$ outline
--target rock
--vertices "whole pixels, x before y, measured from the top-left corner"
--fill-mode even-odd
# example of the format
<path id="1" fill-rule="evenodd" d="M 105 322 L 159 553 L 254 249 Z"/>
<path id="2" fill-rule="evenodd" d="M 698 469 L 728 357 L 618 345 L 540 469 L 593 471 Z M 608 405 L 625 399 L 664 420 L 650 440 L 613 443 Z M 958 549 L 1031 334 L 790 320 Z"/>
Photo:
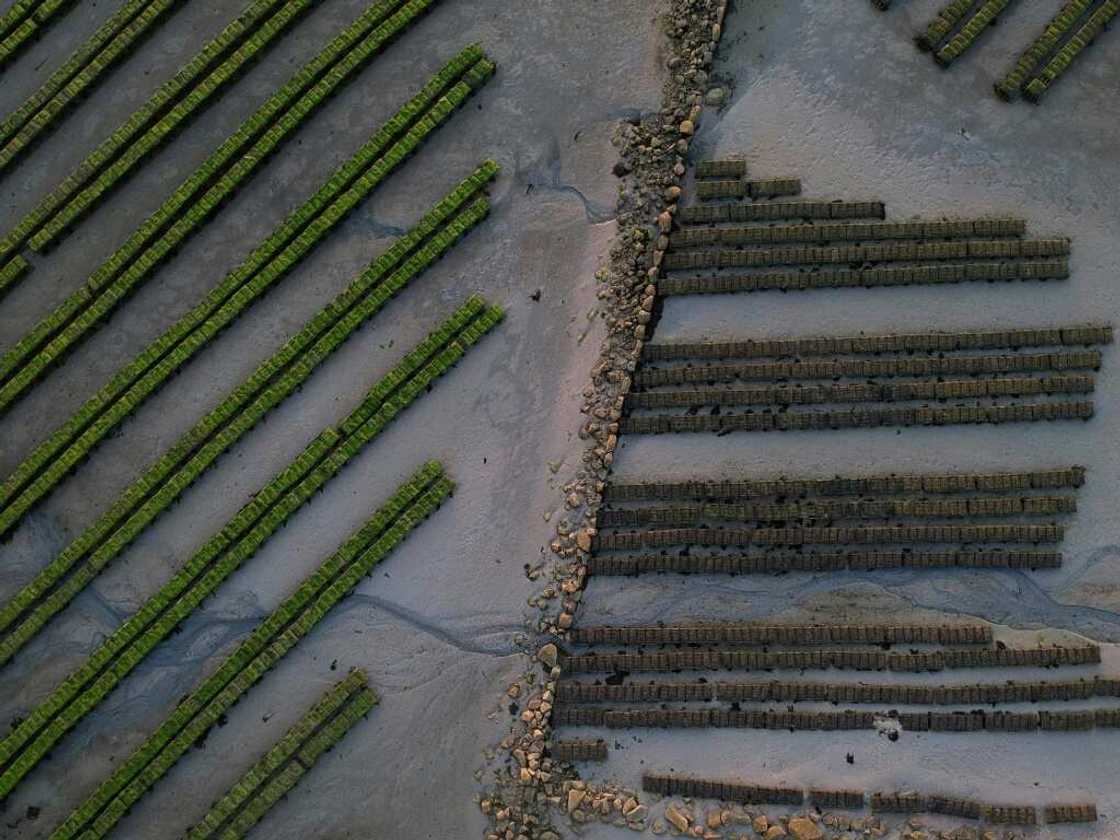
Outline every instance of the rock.
<path id="1" fill-rule="evenodd" d="M 715 829 L 719 828 L 723 825 L 721 817 L 721 812 L 717 810 L 708 813 L 706 819 L 706 824 L 709 829 Z"/>
<path id="2" fill-rule="evenodd" d="M 612 171 L 616 177 L 623 177 L 630 173 L 631 171 L 630 167 L 623 161 L 619 161 L 614 164 Z"/>
<path id="3" fill-rule="evenodd" d="M 576 540 L 578 548 L 582 551 L 586 552 L 590 551 L 592 543 L 592 538 L 590 533 L 586 529 L 582 529 L 577 535 Z"/>
<path id="4" fill-rule="evenodd" d="M 757 815 L 752 822 L 752 827 L 754 828 L 755 832 L 761 835 L 765 834 L 769 826 L 769 821 L 765 815 Z"/>
<path id="5" fill-rule="evenodd" d="M 570 613 L 565 612 L 560 614 L 557 623 L 558 627 L 563 630 L 567 630 L 571 627 L 573 618 Z"/>
<path id="6" fill-rule="evenodd" d="M 720 106 L 724 101 L 726 94 L 723 88 L 718 87 L 714 87 L 707 91 L 705 98 L 706 103 L 712 106 Z"/>
<path id="7" fill-rule="evenodd" d="M 821 840 L 825 835 L 818 825 L 807 818 L 803 817 L 794 817 L 789 821 L 788 828 L 790 835 L 796 840 Z"/>
<path id="8" fill-rule="evenodd" d="M 552 643 L 548 643 L 541 647 L 538 652 L 537 657 L 540 662 L 549 668 L 555 667 L 558 662 L 559 651 L 556 645 Z"/>
<path id="9" fill-rule="evenodd" d="M 676 829 L 682 833 L 688 832 L 689 826 L 689 819 L 674 806 L 671 805 L 666 808 L 665 817 Z"/>
<path id="10" fill-rule="evenodd" d="M 772 825 L 766 832 L 764 836 L 766 840 L 775 840 L 778 838 L 786 837 L 788 832 L 780 825 Z"/>
<path id="11" fill-rule="evenodd" d="M 568 792 L 567 809 L 569 814 L 573 813 L 582 803 L 586 796 L 586 792 L 583 790 L 573 789 Z"/>
<path id="12" fill-rule="evenodd" d="M 679 130 L 682 135 L 691 136 L 696 129 L 692 120 L 686 119 L 680 123 Z"/>
<path id="13" fill-rule="evenodd" d="M 666 211 L 662 211 L 657 218 L 659 228 L 662 232 L 667 233 L 670 231 L 672 224 L 672 215 Z"/>

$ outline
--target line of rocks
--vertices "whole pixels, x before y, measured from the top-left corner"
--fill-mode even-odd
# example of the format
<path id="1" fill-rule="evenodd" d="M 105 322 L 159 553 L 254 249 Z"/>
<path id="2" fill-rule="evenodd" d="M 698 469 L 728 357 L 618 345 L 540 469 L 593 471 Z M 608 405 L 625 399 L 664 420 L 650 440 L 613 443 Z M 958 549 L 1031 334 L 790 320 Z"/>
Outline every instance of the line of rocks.
<path id="1" fill-rule="evenodd" d="M 586 575 L 586 561 L 596 529 L 595 520 L 614 455 L 623 405 L 653 318 L 660 267 L 681 193 L 687 154 L 705 102 L 718 107 L 727 95 L 710 83 L 711 64 L 720 37 L 728 0 L 669 0 L 662 22 L 667 42 L 667 77 L 662 90 L 662 106 L 658 112 L 620 123 L 612 139 L 621 156 L 613 171 L 621 180 L 617 213 L 617 231 L 607 264 L 595 275 L 607 334 L 585 391 L 582 412 L 588 416 L 578 433 L 586 445 L 575 477 L 564 486 L 565 514 L 559 518 L 551 550 L 556 559 L 547 571 L 552 581 L 529 603 L 542 611 L 535 630 L 561 640 L 565 636 L 581 598 Z M 507 689 L 505 704 L 528 693 L 509 733 L 499 744 L 499 762 L 493 780 L 478 801 L 490 827 L 485 840 L 560 840 L 552 819 L 575 824 L 599 820 L 641 831 L 652 825 L 638 793 L 610 785 L 591 785 L 579 779 L 574 768 L 548 758 L 551 705 L 559 672 L 557 643 L 548 641 L 536 654 L 538 668 Z M 533 569 L 529 576 L 534 579 L 545 570 Z"/>

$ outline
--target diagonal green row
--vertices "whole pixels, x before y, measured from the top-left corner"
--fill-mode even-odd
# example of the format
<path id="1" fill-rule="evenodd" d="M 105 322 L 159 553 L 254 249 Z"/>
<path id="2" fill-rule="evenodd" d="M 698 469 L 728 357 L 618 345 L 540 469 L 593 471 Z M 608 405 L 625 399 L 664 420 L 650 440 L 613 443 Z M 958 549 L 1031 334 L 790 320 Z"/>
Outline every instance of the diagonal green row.
<path id="1" fill-rule="evenodd" d="M 347 82 L 432 0 L 415 0 L 369 32 L 369 27 L 379 19 L 379 7 L 373 7 L 339 35 L 277 91 L 197 168 L 88 279 L 82 286 L 0 358 L 0 412 L 6 409 L 115 309 L 120 302 L 153 274 L 156 268 L 214 215 L 222 205 L 340 85 Z M 51 230 L 49 225 L 34 236 L 32 244 Z"/>
<path id="2" fill-rule="evenodd" d="M 49 564 L 0 611 L 0 666 L 6 663 L 55 615 L 226 451 L 258 423 L 273 408 L 293 393 L 356 329 L 453 246 L 457 240 L 484 218 L 489 209 L 485 197 L 470 201 L 496 172 L 497 166 L 489 161 L 440 201 L 418 223 L 331 302 L 208 413 L 124 492 L 105 514 Z"/>
<path id="3" fill-rule="evenodd" d="M 299 93 L 310 91 L 317 106 L 404 31 L 437 0 L 382 0 L 371 7 L 344 30 L 279 92 L 275 114 Z M 68 199 L 68 204 L 62 208 L 28 240 L 31 249 L 42 251 L 51 246 L 140 160 L 181 122 L 192 101 L 190 97 L 174 109 L 82 190 Z M 294 6 L 290 5 L 277 14 L 277 18 L 286 18 L 300 10 L 310 0 L 293 0 Z M 259 119 L 252 128 L 263 134 L 268 126 Z M 227 79 L 234 71 L 226 68 L 222 75 Z M 290 118 L 286 114 L 280 125 Z M 253 135 L 245 134 L 246 142 Z M 268 152 L 257 151 L 258 156 Z"/>
<path id="4" fill-rule="evenodd" d="M 1096 4 L 1096 0 L 1068 0 L 1031 45 L 1021 54 L 1013 68 L 998 82 L 994 86 L 996 94 L 1002 98 L 1009 101 L 1017 95 L 1039 63 L 1052 53 L 1055 48 L 1088 10 Z"/>
<path id="5" fill-rule="evenodd" d="M 0 240 L 0 265 L 16 252 L 77 194 L 122 154 L 154 133 L 156 125 L 173 126 L 180 124 L 169 118 L 177 108 L 182 119 L 205 104 L 206 99 L 218 92 L 243 66 L 245 59 L 260 53 L 274 37 L 280 34 L 306 4 L 303 0 L 255 0 L 216 37 L 207 44 L 90 154 Z M 7 136 L 10 126 L 17 126 L 42 106 L 53 94 L 44 89 L 28 100 L 0 126 L 0 137 Z M 0 281 L 0 292 L 6 285 Z M 279 7 L 280 11 L 268 18 Z"/>
<path id="6" fill-rule="evenodd" d="M 323 619 L 400 542 L 450 495 L 454 487 L 437 462 L 426 465 L 389 500 L 374 516 L 297 588 L 228 658 L 181 703 L 167 719 L 104 783 L 50 835 L 51 840 L 102 838 L 155 783 L 274 665 Z"/>
<path id="7" fill-rule="evenodd" d="M 238 315 L 299 263 L 322 239 L 471 95 L 490 75 L 494 66 L 483 58 L 472 62 L 464 75 L 460 67 L 481 51 L 469 47 L 439 74 L 321 187 L 319 191 L 286 219 L 246 260 L 189 312 L 115 376 L 68 421 L 35 450 L 0 487 L 0 535 L 8 531 L 80 461 L 111 430 Z"/>
<path id="8" fill-rule="evenodd" d="M 256 0 L 208 44 L 170 80 L 160 87 L 144 106 L 135 113 L 125 125 L 133 124 L 135 131 L 149 125 L 153 117 L 189 85 L 194 83 L 216 58 L 220 58 L 240 41 L 261 25 L 272 10 L 293 0 Z M 93 56 L 84 54 L 79 50 L 58 69 L 40 88 L 0 122 L 0 144 L 5 144 L 71 80 Z M 145 0 L 126 3 L 103 27 L 107 29 L 145 5 Z M 115 137 L 120 141 L 119 130 L 99 147 L 98 152 Z M 140 122 L 133 123 L 138 117 L 142 118 Z"/>
<path id="9" fill-rule="evenodd" d="M 1024 89 L 1025 96 L 1031 101 L 1037 103 L 1052 84 L 1060 78 L 1083 50 L 1091 44 L 1106 29 L 1108 25 L 1120 12 L 1120 0 L 1107 0 L 1095 9 L 1046 63 Z"/>
<path id="10" fill-rule="evenodd" d="M 17 30 L 24 20 L 32 17 L 40 0 L 17 0 L 0 18 L 0 39 L 8 37 L 13 31 Z"/>
<path id="11" fill-rule="evenodd" d="M 920 48 L 926 51 L 936 49 L 939 45 L 965 17 L 974 4 L 974 0 L 953 0 L 941 9 L 923 32 L 914 38 Z"/>
<path id="12" fill-rule="evenodd" d="M 445 88 L 454 93 L 453 85 L 482 53 L 469 47 L 397 114 L 346 164 L 340 168 L 316 194 L 294 213 L 202 302 L 131 365 L 125 368 L 33 457 L 43 457 L 43 448 L 52 448 L 90 422 L 96 407 L 115 397 L 174 346 L 185 333 L 210 314 L 326 211 L 362 181 L 363 171 L 373 165 L 382 153 L 396 152 L 398 159 L 407 153 L 394 148 L 402 143 L 413 149 L 434 126 L 421 120 L 427 110 L 442 120 L 449 112 L 446 106 L 432 112 Z M 0 408 L 32 383 L 17 381 L 47 367 L 49 357 L 82 337 L 86 323 L 99 313 L 107 311 L 149 273 L 159 259 L 180 243 L 195 225 L 224 198 L 237 180 L 260 161 L 248 153 L 135 262 L 133 253 L 170 218 L 185 206 L 178 201 L 191 191 L 183 187 L 91 278 L 85 287 L 36 328 L 0 360 L 0 378 L 9 380 L 0 390 Z M 0 491 L 0 505 L 6 505 L 12 488 L 10 479 Z M 104 284 L 103 298 L 90 304 L 91 288 L 101 289 Z M 191 180 L 205 180 L 206 163 Z M 114 280 L 115 273 L 125 263 L 132 266 Z M 56 335 L 43 351 L 36 349 Z M 221 148 L 211 160 L 225 155 Z M 79 320 L 69 322 L 74 314 L 80 313 Z M 410 127 L 428 129 L 409 132 Z"/>
<path id="13" fill-rule="evenodd" d="M 11 61 L 20 50 L 24 47 L 58 16 L 75 4 L 78 0 L 18 0 L 0 20 L 0 67 Z"/>
<path id="14" fill-rule="evenodd" d="M 76 103 L 135 47 L 142 38 L 164 22 L 169 13 L 184 0 L 128 0 L 110 20 L 95 32 L 31 98 L 39 107 L 26 103 L 0 125 L 0 173 L 8 168 L 27 148 L 31 143 L 56 123 L 69 108 Z M 0 62 L 5 58 L 5 47 L 0 46 Z"/>
<path id="15" fill-rule="evenodd" d="M 936 51 L 935 58 L 939 64 L 945 67 L 965 52 L 995 21 L 1002 12 L 1011 4 L 1012 0 L 983 0 L 960 29 L 946 44 Z"/>
<path id="16" fill-rule="evenodd" d="M 342 681 L 326 693 L 260 760 L 253 765 L 186 835 L 186 840 L 227 840 L 244 836 L 279 798 L 292 788 L 317 759 L 379 702 L 376 693 L 368 687 L 366 675 L 360 671 L 353 671 Z"/>
<path id="17" fill-rule="evenodd" d="M 360 404 L 339 425 L 325 429 L 290 465 L 279 473 L 184 565 L 138 612 L 127 620 L 0 744 L 0 799 L 4 798 L 73 726 L 98 705 L 133 668 L 201 604 L 227 577 L 244 564 L 298 510 L 410 404 L 423 394 L 502 318 L 501 311 L 473 297 L 370 390 Z"/>

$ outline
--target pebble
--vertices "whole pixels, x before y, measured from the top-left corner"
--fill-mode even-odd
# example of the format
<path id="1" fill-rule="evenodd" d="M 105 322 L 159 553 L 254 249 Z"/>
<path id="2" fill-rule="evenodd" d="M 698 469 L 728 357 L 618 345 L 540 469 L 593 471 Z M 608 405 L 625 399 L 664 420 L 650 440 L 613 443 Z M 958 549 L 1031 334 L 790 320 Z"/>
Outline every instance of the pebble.
<path id="1" fill-rule="evenodd" d="M 822 840 L 824 833 L 819 826 L 810 820 L 804 817 L 794 817 L 789 821 L 788 828 L 790 835 L 796 840 Z"/>
<path id="2" fill-rule="evenodd" d="M 568 792 L 567 809 L 569 813 L 573 813 L 582 803 L 586 796 L 586 792 L 583 790 L 573 789 Z"/>
<path id="3" fill-rule="evenodd" d="M 537 656 L 538 660 L 548 668 L 556 667 L 558 661 L 559 652 L 556 645 L 552 643 L 547 643 L 539 649 Z"/>
<path id="4" fill-rule="evenodd" d="M 680 123 L 679 130 L 682 135 L 691 136 L 695 130 L 694 121 L 687 119 Z"/>
<path id="5" fill-rule="evenodd" d="M 689 819 L 680 811 L 675 806 L 671 805 L 666 808 L 665 817 L 677 830 L 683 833 L 689 830 Z"/>
<path id="6" fill-rule="evenodd" d="M 723 104 L 726 94 L 723 88 L 717 87 L 713 87 L 707 91 L 705 98 L 707 104 L 717 107 Z"/>

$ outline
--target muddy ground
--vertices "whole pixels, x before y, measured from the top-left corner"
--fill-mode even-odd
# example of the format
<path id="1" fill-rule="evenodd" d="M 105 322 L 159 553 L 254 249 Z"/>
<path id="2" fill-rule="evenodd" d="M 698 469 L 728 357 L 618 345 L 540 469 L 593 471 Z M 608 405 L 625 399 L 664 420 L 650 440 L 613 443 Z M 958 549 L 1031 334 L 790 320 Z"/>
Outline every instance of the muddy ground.
<path id="1" fill-rule="evenodd" d="M 114 832 L 120 838 L 178 837 L 345 669 L 363 667 L 383 701 L 258 829 L 269 838 L 468 837 L 483 832 L 473 773 L 511 716 L 497 700 L 525 665 L 516 645 L 539 582 L 527 580 L 524 567 L 542 562 L 553 527 L 542 517 L 563 503 L 558 487 L 578 462 L 578 397 L 601 341 L 593 276 L 612 236 L 617 187 L 609 138 L 617 120 L 656 108 L 661 77 L 653 7 L 642 1 L 570 4 L 444 1 L 320 111 L 229 205 L 103 327 L 0 422 L 0 473 L 6 474 L 116 370 L 205 294 L 440 66 L 468 42 L 480 41 L 499 66 L 497 77 L 292 273 L 144 406 L 0 546 L 0 598 L 9 598 L 104 509 L 133 478 L 478 163 L 489 156 L 502 164 L 489 219 L 359 332 L 294 395 L 229 453 L 4 670 L 0 678 L 0 725 L 26 713 L 322 428 L 346 415 L 377 378 L 474 291 L 507 308 L 506 322 L 346 469 L 173 637 L 160 647 L 19 786 L 0 818 L 0 838 L 44 838 L 311 569 L 337 547 L 424 459 L 439 458 L 459 485 L 455 496 L 234 709 L 227 722 L 177 766 Z M 356 0 L 322 2 L 234 87 L 78 228 L 0 304 L 0 347 L 7 347 L 74 289 L 217 143 L 367 4 Z M 42 144 L 0 183 L 0 227 L 3 231 L 241 9 L 242 3 L 186 4 Z M 0 112 L 12 110 L 109 13 L 114 4 L 93 0 L 72 11 L 2 76 Z"/>

